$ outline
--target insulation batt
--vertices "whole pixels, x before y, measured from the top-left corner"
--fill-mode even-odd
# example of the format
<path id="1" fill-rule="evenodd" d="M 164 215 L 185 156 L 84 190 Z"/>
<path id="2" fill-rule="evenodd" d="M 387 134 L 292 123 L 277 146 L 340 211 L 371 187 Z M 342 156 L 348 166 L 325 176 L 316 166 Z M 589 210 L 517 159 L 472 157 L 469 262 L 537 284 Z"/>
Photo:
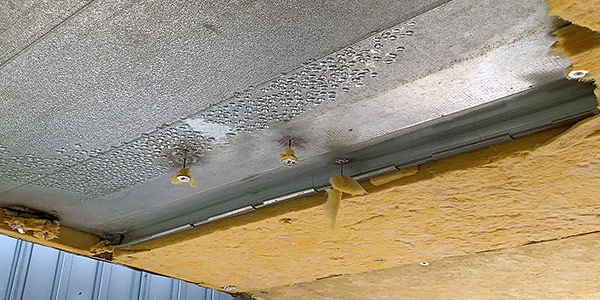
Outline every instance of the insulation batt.
<path id="1" fill-rule="evenodd" d="M 535 241 L 550 240 L 595 231 L 600 228 L 600 200 L 597 195 L 600 184 L 600 117 L 592 117 L 571 128 L 554 129 L 484 149 L 462 154 L 421 165 L 417 174 L 377 187 L 367 182 L 360 182 L 370 194 L 343 198 L 333 235 L 323 214 L 323 205 L 328 195 L 324 192 L 270 206 L 245 214 L 202 225 L 186 231 L 125 248 L 116 249 L 113 258 L 117 262 L 217 288 L 234 283 L 239 291 L 267 289 L 271 287 L 310 281 L 333 274 L 351 274 L 368 272 L 411 264 L 421 273 L 424 269 L 415 262 L 470 254 L 477 252 L 517 247 Z M 444 269 L 446 276 L 453 269 Z M 382 256 L 386 261 L 375 261 Z"/>
<path id="2" fill-rule="evenodd" d="M 595 31 L 600 32 L 600 0 L 546 0 L 549 7 L 548 15 L 555 15 L 578 25 L 587 27 Z"/>
<path id="3" fill-rule="evenodd" d="M 324 213 L 325 217 L 329 220 L 330 229 L 334 229 L 339 208 L 340 202 L 342 198 L 343 193 L 335 189 L 326 189 L 327 195 L 327 199 L 324 205 Z"/>
<path id="4" fill-rule="evenodd" d="M 556 43 L 552 45 L 550 54 L 557 55 L 559 54 L 568 59 L 572 65 L 567 68 L 565 74 L 573 70 L 585 70 L 590 73 L 582 80 L 595 80 L 597 83 L 600 78 L 600 33 L 591 30 L 587 28 L 575 25 L 568 25 L 554 32 Z"/>
<path id="5" fill-rule="evenodd" d="M 333 188 L 326 190 L 328 195 L 327 199 L 324 205 L 324 213 L 325 217 L 329 220 L 330 228 L 334 229 L 339 208 L 340 202 L 342 198 L 343 193 L 347 193 L 354 196 L 363 195 L 367 194 L 367 192 L 356 180 L 351 177 L 343 175 L 336 175 L 338 176 L 331 177 L 329 181 Z"/>
<path id="6" fill-rule="evenodd" d="M 333 188 L 337 190 L 354 196 L 363 195 L 367 194 L 367 191 L 355 180 L 351 177 L 344 175 L 336 175 L 338 176 L 331 177 L 329 181 Z"/>
<path id="7" fill-rule="evenodd" d="M 568 74 L 574 70 L 584 70 L 590 72 L 580 80 L 595 81 L 597 86 L 600 79 L 600 0 L 546 0 L 549 7 L 548 14 L 560 16 L 562 18 L 573 23 L 554 32 L 556 42 L 551 48 L 549 55 L 561 55 L 569 60 L 572 64 L 565 71 L 565 75 L 568 79 Z M 600 100 L 600 88 L 596 88 L 594 92 L 598 100 Z"/>
<path id="8" fill-rule="evenodd" d="M 15 226 L 26 232 L 32 232 L 33 236 L 39 239 L 50 240 L 57 238 L 60 230 L 60 223 L 56 220 L 51 220 L 43 219 L 31 214 L 14 212 L 14 211 L 4 209 L 3 223 L 4 223 L 10 226 Z"/>
<path id="9" fill-rule="evenodd" d="M 90 252 L 97 254 L 107 253 L 111 253 L 114 252 L 114 247 L 112 246 L 110 246 L 110 241 L 106 240 L 103 240 L 90 247 Z"/>
<path id="10" fill-rule="evenodd" d="M 389 183 L 393 181 L 399 180 L 406 177 L 414 175 L 418 172 L 418 166 L 414 166 L 416 167 L 407 168 L 399 171 L 370 178 L 370 183 L 374 185 L 375 186 L 380 186 Z"/>

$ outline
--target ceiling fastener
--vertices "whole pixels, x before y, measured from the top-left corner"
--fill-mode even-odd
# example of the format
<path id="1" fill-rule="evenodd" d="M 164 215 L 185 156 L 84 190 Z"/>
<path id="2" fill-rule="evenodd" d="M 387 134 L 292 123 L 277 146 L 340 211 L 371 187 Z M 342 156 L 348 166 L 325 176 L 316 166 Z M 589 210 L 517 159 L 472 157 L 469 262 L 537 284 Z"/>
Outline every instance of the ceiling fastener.
<path id="1" fill-rule="evenodd" d="M 590 72 L 586 70 L 574 70 L 570 72 L 569 72 L 567 76 L 570 78 L 575 79 L 579 79 L 584 77 Z"/>

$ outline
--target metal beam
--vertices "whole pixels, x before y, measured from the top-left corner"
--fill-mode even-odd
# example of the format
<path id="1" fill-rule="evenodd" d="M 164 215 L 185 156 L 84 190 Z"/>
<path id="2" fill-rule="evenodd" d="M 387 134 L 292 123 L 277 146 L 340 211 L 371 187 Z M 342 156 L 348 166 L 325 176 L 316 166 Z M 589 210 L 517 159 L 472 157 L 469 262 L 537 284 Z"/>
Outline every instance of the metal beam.
<path id="1" fill-rule="evenodd" d="M 351 160 L 345 167 L 345 173 L 359 179 L 363 179 L 411 166 L 504 142 L 569 122 L 573 122 L 590 115 L 598 105 L 591 85 L 564 80 L 501 99 L 409 128 L 388 136 L 386 140 L 377 144 L 341 154 Z M 250 211 L 272 204 L 308 195 L 329 185 L 328 179 L 339 173 L 339 167 L 326 161 L 333 162 L 334 157 L 326 155 L 302 166 L 306 171 L 294 177 L 293 181 L 281 181 L 268 176 L 253 178 L 253 192 L 249 193 L 247 187 L 238 188 L 234 185 L 230 187 L 231 193 L 227 195 L 217 194 L 209 198 L 202 194 L 197 203 L 204 203 L 197 210 L 177 216 L 170 216 L 166 219 L 134 230 L 125 235 L 123 247 L 175 232 L 188 229 L 204 223 Z"/>

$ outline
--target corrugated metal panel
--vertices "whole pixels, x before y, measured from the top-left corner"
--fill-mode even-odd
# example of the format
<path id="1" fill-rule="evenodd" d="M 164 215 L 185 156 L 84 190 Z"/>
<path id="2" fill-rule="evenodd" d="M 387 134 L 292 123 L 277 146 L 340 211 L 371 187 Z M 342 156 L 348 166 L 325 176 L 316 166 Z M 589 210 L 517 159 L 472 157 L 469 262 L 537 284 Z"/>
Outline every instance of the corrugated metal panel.
<path id="1" fill-rule="evenodd" d="M 224 300 L 233 298 L 225 293 L 205 288 L 186 282 L 135 270 L 119 265 L 101 261 L 73 254 L 9 237 L 0 235 L 0 297 L 7 300 L 20 299 L 30 299 L 41 300 L 45 299 L 56 300 L 86 299 L 93 300 L 161 300 L 166 299 L 189 300 Z"/>

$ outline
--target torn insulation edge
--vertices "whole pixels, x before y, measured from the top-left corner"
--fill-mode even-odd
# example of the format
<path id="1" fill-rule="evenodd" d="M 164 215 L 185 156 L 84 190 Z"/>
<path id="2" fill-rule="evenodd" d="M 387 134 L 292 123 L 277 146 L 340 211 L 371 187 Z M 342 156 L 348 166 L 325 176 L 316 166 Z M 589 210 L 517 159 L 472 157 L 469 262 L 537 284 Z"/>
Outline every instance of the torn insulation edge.
<path id="1" fill-rule="evenodd" d="M 370 178 L 370 183 L 374 185 L 375 186 L 380 186 L 406 177 L 411 176 L 417 173 L 418 171 L 418 166 L 414 166 L 409 168 L 403 169 L 399 171 Z"/>
<path id="2" fill-rule="evenodd" d="M 106 240 L 103 240 L 99 242 L 90 247 L 90 252 L 97 254 L 108 253 L 113 253 L 114 251 L 114 247 L 110 245 L 110 241 Z"/>
<path id="3" fill-rule="evenodd" d="M 570 61 L 571 65 L 565 69 L 565 76 L 569 79 L 575 79 L 585 81 L 594 81 L 597 87 L 594 92 L 600 103 L 600 91 L 598 87 L 598 82 L 600 79 L 600 33 L 577 25 L 572 24 L 559 29 L 554 32 L 556 42 L 550 47 L 549 55 L 558 55 L 562 56 Z M 572 74 L 578 74 L 577 78 Z"/>
<path id="4" fill-rule="evenodd" d="M 7 224 L 12 229 L 17 231 L 22 234 L 25 234 L 31 231 L 33 236 L 39 239 L 50 240 L 57 238 L 60 230 L 60 221 L 41 218 L 35 215 L 27 213 L 22 213 L 6 209 L 3 209 L 4 213 L 3 223 Z"/>
<path id="5" fill-rule="evenodd" d="M 339 208 L 340 202 L 342 198 L 343 193 L 335 189 L 325 189 L 328 195 L 326 202 L 324 204 L 324 213 L 325 217 L 329 220 L 330 229 L 334 229 Z"/>
<path id="6" fill-rule="evenodd" d="M 589 28 L 595 31 L 600 31 L 600 18 L 598 17 L 600 14 L 600 0 L 546 0 L 549 10 L 546 15 L 556 16 L 575 24 Z"/>
<path id="7" fill-rule="evenodd" d="M 557 41 L 551 46 L 550 55 L 560 55 L 566 58 L 571 62 L 571 66 L 566 70 L 565 74 L 569 79 L 568 73 L 574 70 L 584 70 L 590 73 L 585 77 L 581 78 L 583 80 L 592 80 L 600 75 L 600 33 L 591 30 L 587 28 L 572 24 L 561 28 L 553 32 L 555 36 L 553 40 Z"/>
<path id="8" fill-rule="evenodd" d="M 343 175 L 336 175 L 338 176 L 331 177 L 329 181 L 333 188 L 341 192 L 349 194 L 354 196 L 367 194 L 367 192 L 356 180 L 349 176 Z"/>

